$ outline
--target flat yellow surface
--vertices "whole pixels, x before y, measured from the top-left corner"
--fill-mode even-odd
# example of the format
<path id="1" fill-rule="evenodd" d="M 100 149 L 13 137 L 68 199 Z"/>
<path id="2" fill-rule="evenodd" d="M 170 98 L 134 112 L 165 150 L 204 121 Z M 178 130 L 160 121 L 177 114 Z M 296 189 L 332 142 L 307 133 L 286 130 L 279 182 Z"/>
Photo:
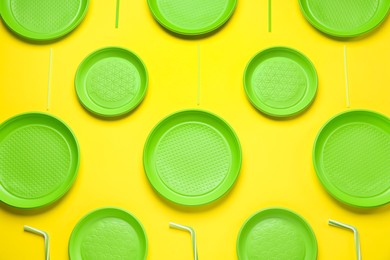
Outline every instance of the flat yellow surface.
<path id="1" fill-rule="evenodd" d="M 50 44 L 36 45 L 19 40 L 0 22 L 0 122 L 19 113 L 31 111 L 47 111 L 47 88 L 50 48 L 54 49 L 50 113 L 63 119 L 75 132 L 81 148 L 81 162 L 77 180 L 66 196 L 53 206 L 37 211 L 24 211 L 12 209 L 4 205 L 0 205 L 0 259 L 44 259 L 43 242 L 41 238 L 23 232 L 23 225 L 27 224 L 47 231 L 51 237 L 51 258 L 57 260 L 68 258 L 68 240 L 73 228 L 82 216 L 99 207 L 114 206 L 126 209 L 134 214 L 144 225 L 149 241 L 148 259 L 192 259 L 190 237 L 186 233 L 169 229 L 168 223 L 172 221 L 191 226 L 197 231 L 199 259 L 236 259 L 236 240 L 240 227 L 249 216 L 261 209 L 276 206 L 286 207 L 300 214 L 311 224 L 318 241 L 318 259 L 355 259 L 353 233 L 328 226 L 326 221 L 331 218 L 357 226 L 360 232 L 362 255 L 365 259 L 390 259 L 389 239 L 390 233 L 390 207 L 386 206 L 370 210 L 358 210 L 345 207 L 330 197 L 318 181 L 313 168 L 311 155 L 314 139 L 321 126 L 332 116 L 347 109 L 346 102 L 343 57 L 344 45 L 348 46 L 348 59 L 351 109 L 361 108 L 374 110 L 390 116 L 390 20 L 385 21 L 381 27 L 363 39 L 346 42 L 336 41 L 321 34 L 308 24 L 300 12 L 298 1 L 274 0 L 272 8 L 272 33 L 267 32 L 267 0 L 240 0 L 232 18 L 221 30 L 207 38 L 191 40 L 176 37 L 163 30 L 152 17 L 145 0 L 135 1 L 121 1 L 119 29 L 115 29 L 115 1 L 96 1 L 92 0 L 86 18 L 76 30 L 62 40 Z M 242 144 L 243 156 L 242 170 L 235 186 L 225 198 L 210 206 L 197 209 L 183 209 L 170 206 L 153 191 L 143 171 L 142 158 L 143 146 L 150 131 L 164 116 L 185 108 L 199 108 L 211 111 L 225 119 L 234 128 Z M 257 111 L 247 100 L 242 83 L 243 71 L 247 63 L 254 54 L 263 49 L 280 45 L 295 48 L 309 57 L 318 71 L 319 87 L 316 99 L 307 112 L 294 119 L 279 121 L 267 118 Z M 149 74 L 149 89 L 143 102 L 133 113 L 119 120 L 102 120 L 90 115 L 77 100 L 73 81 L 78 64 L 92 51 L 107 46 L 121 46 L 136 52 L 146 64 Z M 198 45 L 201 53 L 201 84 L 200 105 L 197 104 L 198 68 Z"/>

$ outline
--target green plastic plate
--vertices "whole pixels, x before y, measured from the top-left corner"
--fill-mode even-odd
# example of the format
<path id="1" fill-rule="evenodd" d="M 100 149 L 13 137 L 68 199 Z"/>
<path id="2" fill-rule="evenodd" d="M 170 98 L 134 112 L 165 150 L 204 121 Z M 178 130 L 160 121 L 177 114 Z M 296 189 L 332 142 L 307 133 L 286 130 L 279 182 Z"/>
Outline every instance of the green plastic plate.
<path id="1" fill-rule="evenodd" d="M 165 28 L 175 33 L 185 35 L 200 35 L 211 32 L 224 25 L 234 12 L 237 2 L 237 0 L 188 0 L 148 0 L 148 4 L 154 18 Z"/>
<path id="2" fill-rule="evenodd" d="M 322 32 L 331 36 L 343 38 L 354 37 L 362 35 L 372 30 L 384 21 L 388 13 L 390 6 L 390 0 L 310 0 L 299 0 L 301 10 L 306 19 L 317 29 Z"/>
<path id="3" fill-rule="evenodd" d="M 69 256 L 71 260 L 112 260 L 116 259 L 133 260 L 145 260 L 147 256 L 147 238 L 142 225 L 133 215 L 128 212 L 118 208 L 101 208 L 90 213 L 80 220 L 72 232 L 69 242 Z"/>
<path id="4" fill-rule="evenodd" d="M 314 66 L 309 59 L 299 52 L 290 48 L 284 47 L 273 47 L 262 51 L 256 54 L 247 65 L 244 74 L 244 87 L 247 97 L 254 107 L 265 114 L 275 117 L 287 117 L 296 115 L 300 113 L 310 106 L 314 99 L 317 91 L 318 80 L 316 71 Z"/>
<path id="5" fill-rule="evenodd" d="M 68 34 L 78 26 L 85 16 L 89 5 L 89 0 L 2 0 L 0 3 L 0 12 L 3 19 L 6 24 L 13 32 L 22 37 L 29 39 L 38 41 L 53 40 Z"/>
<path id="6" fill-rule="evenodd" d="M 371 111 L 359 110 L 352 110 L 338 115 L 329 120 L 321 129 L 315 141 L 313 152 L 313 162 L 318 177 L 325 189 L 335 198 L 342 202 L 352 206 L 365 207 L 373 207 L 382 205 L 390 202 L 390 121 L 387 117 Z"/>
<path id="7" fill-rule="evenodd" d="M 111 117 L 123 115 L 130 112 L 138 106 L 144 98 L 147 89 L 148 81 L 148 77 L 146 68 L 143 62 L 137 55 L 126 49 L 115 47 L 107 47 L 96 51 L 92 53 L 82 61 L 77 71 L 75 79 L 75 86 L 77 95 L 82 105 L 91 112 L 97 115 L 105 117 Z"/>
<path id="8" fill-rule="evenodd" d="M 18 115 L 7 120 L 0 125 L 0 200 L 9 205 L 20 208 L 34 208 L 44 206 L 52 203 L 64 195 L 69 189 L 76 178 L 79 164 L 79 146 L 75 137 L 71 130 L 63 122 L 56 118 L 47 114 L 39 113 L 27 113 Z"/>
<path id="9" fill-rule="evenodd" d="M 301 217 L 295 213 L 289 210 L 280 208 L 269 208 L 256 213 L 249 218 L 242 227 L 239 233 L 237 243 L 237 254 L 239 260 L 275 259 L 280 260 L 315 260 L 317 257 L 317 242 L 314 233 L 308 223 Z"/>
<path id="10" fill-rule="evenodd" d="M 221 197 L 230 190 L 239 174 L 242 156 L 240 143 L 232 128 L 220 118 L 208 112 L 199 110 L 184 110 L 173 114 L 162 120 L 151 132 L 144 147 L 144 166 L 146 174 L 152 186 L 160 195 L 177 204 L 191 206 L 207 204 Z"/>

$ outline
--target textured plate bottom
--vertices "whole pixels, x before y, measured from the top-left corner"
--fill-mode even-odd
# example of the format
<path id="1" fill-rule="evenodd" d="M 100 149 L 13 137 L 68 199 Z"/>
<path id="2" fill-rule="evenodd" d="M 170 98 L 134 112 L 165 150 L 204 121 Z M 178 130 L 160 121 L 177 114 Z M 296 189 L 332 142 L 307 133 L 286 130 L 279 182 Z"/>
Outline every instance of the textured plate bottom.
<path id="1" fill-rule="evenodd" d="M 112 259 L 139 260 L 146 259 L 147 251 L 147 240 L 143 228 L 136 218 L 129 213 L 120 209 L 112 208 L 103 208 L 90 213 L 81 220 L 73 230 L 69 243 L 69 255 L 71 260 L 108 260 Z"/>
<path id="2" fill-rule="evenodd" d="M 147 175 L 154 188 L 163 196 L 177 203 L 193 205 L 207 203 L 218 198 L 226 192 L 234 182 L 239 170 L 241 161 L 241 150 L 237 139 L 234 133 L 226 123 L 214 115 L 202 111 L 190 110 L 176 113 L 168 117 L 158 124 L 149 137 L 145 146 L 144 159 L 144 164 Z"/>
<path id="3" fill-rule="evenodd" d="M 310 23 L 318 29 L 324 32 L 337 37 L 350 37 L 359 35 L 369 31 L 381 23 L 386 16 L 390 6 L 390 0 L 341 0 L 300 0 L 301 9 Z"/>
<path id="4" fill-rule="evenodd" d="M 171 0 L 169 1 L 163 0 L 158 2 L 161 13 L 168 21 L 177 26 L 190 29 L 195 29 L 209 26 L 211 24 L 215 23 L 222 16 L 228 6 L 229 0 L 216 0 L 212 1 L 206 0 L 200 0 L 196 1 L 188 0 Z"/>
<path id="5" fill-rule="evenodd" d="M 93 102 L 102 107 L 109 108 L 118 108 L 132 101 L 135 97 L 140 88 L 141 80 L 136 67 L 125 59 L 113 57 L 107 57 L 94 64 L 88 72 L 86 80 L 86 87 L 87 93 Z"/>
<path id="6" fill-rule="evenodd" d="M 4 20 L 11 30 L 23 37 L 35 40 L 51 40 L 62 36 L 73 30 L 81 21 L 84 17 L 88 8 L 89 0 L 2 0 L 4 1 L 0 6 L 0 11 Z"/>
<path id="7" fill-rule="evenodd" d="M 237 242 L 237 253 L 240 260 L 274 259 L 281 260 L 314 260 L 317 256 L 317 244 L 315 236 L 309 225 L 299 216 L 292 212 L 284 209 L 270 208 L 259 212 L 250 217 L 242 227 Z"/>
<path id="8" fill-rule="evenodd" d="M 71 158 L 71 154 L 66 142 L 60 134 L 53 129 L 40 125 L 35 126 L 25 127 L 16 130 L 1 142 L 0 149 L 0 157 L 2 160 L 0 167 L 0 180 L 6 190 L 16 196 L 29 199 L 42 197 L 50 193 L 58 187 L 67 177 Z"/>
<path id="9" fill-rule="evenodd" d="M 216 130 L 209 126 L 196 122 L 187 122 L 173 128 L 163 136 L 156 148 L 156 168 L 162 181 L 170 188 L 182 194 L 187 194 L 192 196 L 201 195 L 211 191 L 217 187 L 224 179 L 229 172 L 231 153 L 222 136 Z"/>
<path id="10" fill-rule="evenodd" d="M 109 48 L 100 49 L 90 54 L 80 65 L 77 71 L 75 79 L 75 86 L 78 97 L 83 106 L 91 112 L 101 116 L 109 117 L 122 115 L 127 113 L 136 108 L 144 98 L 147 89 L 148 79 L 146 68 L 141 59 L 135 54 L 128 50 L 117 47 L 107 47 Z"/>
<path id="11" fill-rule="evenodd" d="M 59 120 L 46 114 L 34 113 L 27 113 L 9 119 L 0 126 L 0 174 L 1 190 L 3 191 L 2 200 L 11 205 L 19 207 L 33 207 L 42 206 L 59 198 L 70 186 L 76 177 L 79 159 L 78 144 L 70 130 Z"/>
<path id="12" fill-rule="evenodd" d="M 11 10 L 17 22 L 26 29 L 39 33 L 47 33 L 64 29 L 71 24 L 77 14 L 81 4 L 81 0 L 70 0 L 64 1 L 54 0 L 31 0 L 27 1 L 17 0 L 11 0 Z"/>
<path id="13" fill-rule="evenodd" d="M 195 0 L 148 0 L 149 6 L 155 18 L 164 26 L 168 29 L 174 32 L 183 34 L 194 35 L 209 32 L 217 28 L 227 21 L 227 20 L 232 14 L 236 4 L 236 0 Z"/>
<path id="14" fill-rule="evenodd" d="M 321 130 L 317 138 L 314 149 L 314 162 L 318 177 L 329 192 L 338 199 L 346 203 L 357 206 L 372 206 L 379 205 L 390 202 L 390 122 L 388 118 L 373 112 L 356 110 L 343 113 L 330 120 Z"/>
<path id="15" fill-rule="evenodd" d="M 302 54 L 292 49 L 284 47 L 273 47 L 260 52 L 253 57 L 246 67 L 244 75 L 244 85 L 246 93 L 251 103 L 260 111 L 271 116 L 280 117 L 293 116 L 305 110 L 312 102 L 315 96 L 317 88 L 317 75 L 313 64 Z"/>

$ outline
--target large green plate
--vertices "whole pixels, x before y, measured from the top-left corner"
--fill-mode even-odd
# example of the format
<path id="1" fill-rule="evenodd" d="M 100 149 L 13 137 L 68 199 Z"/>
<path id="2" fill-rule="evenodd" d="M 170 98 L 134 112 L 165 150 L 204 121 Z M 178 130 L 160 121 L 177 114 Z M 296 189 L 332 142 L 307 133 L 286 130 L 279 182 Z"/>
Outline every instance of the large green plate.
<path id="1" fill-rule="evenodd" d="M 339 114 L 328 121 L 321 129 L 315 141 L 313 152 L 313 162 L 318 177 L 324 187 L 332 196 L 340 201 L 349 205 L 363 207 L 370 207 L 379 206 L 384 204 L 390 202 L 390 122 L 389 118 L 374 112 L 362 110 L 354 110 Z"/>
<path id="2" fill-rule="evenodd" d="M 258 212 L 251 216 L 242 227 L 239 233 L 237 243 L 237 254 L 239 260 L 275 259 L 280 260 L 315 260 L 317 257 L 317 242 L 314 233 L 308 223 L 301 217 L 295 213 L 289 210 L 280 208 L 269 208 Z"/>
<path id="3" fill-rule="evenodd" d="M 277 117 L 287 117 L 296 115 L 302 112 L 310 106 L 314 99 L 317 91 L 318 80 L 316 71 L 314 66 L 308 58 L 301 53 L 293 49 L 285 47 L 273 47 L 264 50 L 256 54 L 247 65 L 244 74 L 244 88 L 247 96 L 252 105 L 260 111 L 270 116 Z"/>
<path id="4" fill-rule="evenodd" d="M 15 33 L 25 38 L 38 41 L 51 40 L 64 36 L 73 30 L 78 26 L 85 16 L 89 5 L 89 0 L 2 0 L 0 3 L 0 12 L 3 19 L 7 26 Z"/>
<path id="5" fill-rule="evenodd" d="M 390 0 L 299 0 L 301 10 L 307 20 L 316 28 L 320 31 L 331 36 L 338 37 L 355 37 L 366 33 L 372 30 L 384 21 L 388 13 L 390 6 Z"/>
<path id="6" fill-rule="evenodd" d="M 237 0 L 177 0 L 148 0 L 148 4 L 153 16 L 161 25 L 172 32 L 184 35 L 201 35 L 215 30 L 223 25 L 230 18 L 234 11 L 237 3 Z"/>
<path id="7" fill-rule="evenodd" d="M 105 117 L 111 117 L 123 115 L 133 110 L 141 103 L 145 96 L 147 90 L 148 78 L 146 67 L 140 58 L 135 54 L 129 50 L 117 47 L 108 47 L 95 51 L 83 60 L 78 69 L 75 78 L 75 89 L 80 102 L 89 111 L 97 115 Z"/>
<path id="8" fill-rule="evenodd" d="M 238 176 L 241 165 L 241 149 L 239 141 L 232 128 L 220 118 L 208 112 L 199 110 L 186 110 L 172 114 L 161 121 L 151 132 L 144 147 L 144 166 L 146 174 L 153 188 L 162 196 L 175 203 L 189 206 L 206 204 L 218 199 L 229 191 Z"/>
<path id="9" fill-rule="evenodd" d="M 69 242 L 69 258 L 72 260 L 112 260 L 116 259 L 131 260 L 145 260 L 147 256 L 147 248 L 148 246 L 146 234 L 141 223 L 130 213 L 118 208 L 101 208 L 90 213 L 80 220 L 72 232 Z"/>
<path id="10" fill-rule="evenodd" d="M 64 195 L 69 189 L 76 178 L 79 164 L 79 146 L 75 137 L 71 130 L 60 120 L 47 114 L 39 113 L 27 113 L 18 115 L 7 120 L 0 125 L 0 200 L 9 205 L 20 208 L 34 208 L 47 205 L 55 201 Z"/>

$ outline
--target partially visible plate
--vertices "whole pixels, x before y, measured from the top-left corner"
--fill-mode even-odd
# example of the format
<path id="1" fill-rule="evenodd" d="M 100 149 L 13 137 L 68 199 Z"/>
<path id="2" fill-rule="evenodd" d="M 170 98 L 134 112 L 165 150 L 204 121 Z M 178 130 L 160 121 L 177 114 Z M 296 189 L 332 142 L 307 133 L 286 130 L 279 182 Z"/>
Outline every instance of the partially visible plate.
<path id="1" fill-rule="evenodd" d="M 102 208 L 91 212 L 79 221 L 73 231 L 69 240 L 69 258 L 72 260 L 104 260 L 115 259 L 138 260 L 145 260 L 147 256 L 147 239 L 146 234 L 142 225 L 132 214 L 124 210 L 117 208 Z"/>
<path id="2" fill-rule="evenodd" d="M 222 26 L 230 18 L 234 11 L 237 3 L 237 0 L 188 0 L 148 0 L 148 4 L 154 18 L 165 28 L 175 33 L 185 35 L 201 35 L 215 30 Z"/>
<path id="3" fill-rule="evenodd" d="M 220 198 L 230 190 L 235 182 L 240 170 L 242 157 L 240 143 L 233 129 L 222 119 L 208 112 L 200 110 L 184 110 L 171 115 L 159 122 L 149 135 L 144 148 L 144 168 L 150 183 L 159 194 L 168 200 L 178 204 L 190 206 L 207 204 Z"/>
<path id="4" fill-rule="evenodd" d="M 314 99 L 317 91 L 318 80 L 315 68 L 311 61 L 301 53 L 293 49 L 285 47 L 273 47 L 264 50 L 258 53 L 250 60 L 245 69 L 244 74 L 244 88 L 247 96 L 252 105 L 260 111 L 267 115 L 274 117 L 287 117 L 296 115 L 302 112 L 310 106 Z"/>
<path id="5" fill-rule="evenodd" d="M 343 38 L 354 37 L 362 35 L 369 32 L 381 24 L 387 16 L 390 8 L 390 0 L 310 0 L 299 0 L 301 10 L 306 19 L 317 29 L 322 32 L 331 36 Z"/>
<path id="6" fill-rule="evenodd" d="M 313 162 L 318 177 L 324 187 L 333 197 L 342 202 L 352 206 L 365 207 L 373 207 L 382 205 L 390 202 L 390 118 L 372 111 L 360 110 L 351 110 L 353 111 L 344 112 L 330 119 L 322 128 L 319 132 L 314 144 L 313 155 Z"/>
<path id="7" fill-rule="evenodd" d="M 49 205 L 64 195 L 70 188 L 76 178 L 78 170 L 80 157 L 79 146 L 77 141 L 71 129 L 62 121 L 50 115 L 41 113 L 25 113 L 13 117 L 7 120 L 0 125 L 0 200 L 9 205 L 20 208 L 34 208 Z"/>
<path id="8" fill-rule="evenodd" d="M 86 15 L 89 3 L 89 0 L 2 0 L 0 3 L 0 13 L 6 25 L 15 33 L 20 36 L 31 40 L 42 41 L 57 39 L 69 33 L 78 26 Z"/>
<path id="9" fill-rule="evenodd" d="M 89 111 L 97 115 L 105 117 L 111 117 L 123 115 L 133 110 L 141 103 L 145 96 L 147 90 L 148 78 L 146 67 L 140 58 L 134 53 L 126 49 L 115 47 L 107 47 L 96 51 L 92 53 L 82 61 L 76 73 L 75 80 L 75 89 L 80 102 Z"/>
<path id="10" fill-rule="evenodd" d="M 301 260 L 315 260 L 317 257 L 317 243 L 315 235 L 309 224 L 300 216 L 290 210 L 279 208 L 268 208 L 260 211 L 251 216 L 243 225 L 239 233 L 237 243 L 237 254 L 239 260 L 273 259 L 284 260 L 298 259 Z"/>

